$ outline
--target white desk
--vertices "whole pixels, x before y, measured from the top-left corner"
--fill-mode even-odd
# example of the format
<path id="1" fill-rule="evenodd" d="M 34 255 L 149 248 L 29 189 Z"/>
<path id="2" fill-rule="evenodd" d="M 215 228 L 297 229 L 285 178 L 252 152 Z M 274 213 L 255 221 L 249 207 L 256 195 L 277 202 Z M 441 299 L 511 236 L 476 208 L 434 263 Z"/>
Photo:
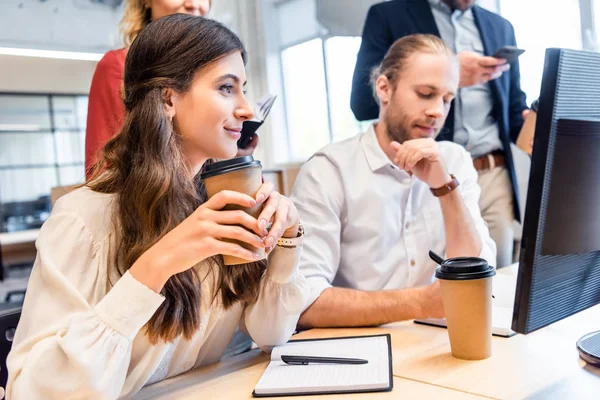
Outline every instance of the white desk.
<path id="1" fill-rule="evenodd" d="M 139 400 L 182 400 L 213 399 L 226 400 L 253 399 L 252 392 L 255 386 L 268 364 L 268 356 L 257 350 L 253 350 L 220 363 L 198 369 L 144 388 L 132 399 Z M 317 396 L 274 397 L 271 399 L 295 399 L 314 400 L 321 399 L 334 400 L 369 399 L 377 400 L 382 399 L 401 399 L 405 400 L 424 399 L 457 400 L 485 400 L 483 397 L 394 376 L 394 390 L 389 392 Z"/>

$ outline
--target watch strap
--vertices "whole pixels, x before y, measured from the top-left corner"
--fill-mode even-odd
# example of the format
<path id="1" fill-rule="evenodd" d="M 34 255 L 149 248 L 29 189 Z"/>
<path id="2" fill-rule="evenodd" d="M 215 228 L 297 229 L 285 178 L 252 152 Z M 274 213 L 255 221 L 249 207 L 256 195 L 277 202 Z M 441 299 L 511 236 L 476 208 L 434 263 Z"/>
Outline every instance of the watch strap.
<path id="1" fill-rule="evenodd" d="M 437 188 L 430 188 L 431 193 L 436 197 L 440 197 L 448 194 L 455 190 L 460 184 L 457 179 L 454 175 L 450 175 L 452 179 L 448 183 L 441 187 Z"/>
<path id="2" fill-rule="evenodd" d="M 286 247 L 297 247 L 301 245 L 303 240 L 304 233 L 304 229 L 302 225 L 303 224 L 299 224 L 298 229 L 298 235 L 294 238 L 288 238 L 282 237 L 278 240 L 277 245 L 277 246 Z"/>

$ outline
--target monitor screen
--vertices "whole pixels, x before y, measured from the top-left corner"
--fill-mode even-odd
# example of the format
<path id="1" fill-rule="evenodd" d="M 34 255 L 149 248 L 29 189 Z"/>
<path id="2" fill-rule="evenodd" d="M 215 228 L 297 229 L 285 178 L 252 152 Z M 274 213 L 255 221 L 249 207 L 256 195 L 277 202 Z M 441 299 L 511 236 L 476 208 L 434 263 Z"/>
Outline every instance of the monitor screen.
<path id="1" fill-rule="evenodd" d="M 536 124 L 534 145 L 526 205 L 512 328 L 518 333 L 529 333 L 594 305 L 600 303 L 600 53 L 562 49 L 547 49 Z"/>

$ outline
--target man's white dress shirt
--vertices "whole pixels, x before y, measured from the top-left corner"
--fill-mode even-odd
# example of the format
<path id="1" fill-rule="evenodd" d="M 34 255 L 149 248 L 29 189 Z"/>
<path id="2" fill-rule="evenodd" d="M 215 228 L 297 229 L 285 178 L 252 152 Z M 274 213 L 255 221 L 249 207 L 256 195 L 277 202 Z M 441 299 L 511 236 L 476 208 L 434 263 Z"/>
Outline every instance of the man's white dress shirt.
<path id="1" fill-rule="evenodd" d="M 442 256 L 446 253 L 445 232 L 440 200 L 433 196 L 428 185 L 394 166 L 378 144 L 373 125 L 368 131 L 347 140 L 329 145 L 315 154 L 302 168 L 295 182 L 292 198 L 298 208 L 305 231 L 305 237 L 299 269 L 308 280 L 311 291 L 306 307 L 310 306 L 326 288 L 333 286 L 370 291 L 407 288 L 423 286 L 432 282 L 436 264 L 428 258 L 428 251 L 433 250 Z M 493 264 L 496 257 L 496 247 L 481 216 L 478 204 L 480 189 L 477 183 L 477 175 L 468 152 L 461 146 L 451 142 L 440 142 L 439 147 L 449 173 L 455 175 L 460 183 L 458 188 L 473 219 L 483 245 L 480 256 Z"/>

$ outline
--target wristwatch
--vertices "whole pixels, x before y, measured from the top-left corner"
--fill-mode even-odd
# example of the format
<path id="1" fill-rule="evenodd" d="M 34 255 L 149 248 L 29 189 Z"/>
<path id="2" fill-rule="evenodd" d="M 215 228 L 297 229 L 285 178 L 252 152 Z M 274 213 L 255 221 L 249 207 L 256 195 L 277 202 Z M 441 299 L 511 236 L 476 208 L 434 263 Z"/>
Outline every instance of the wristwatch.
<path id="1" fill-rule="evenodd" d="M 291 248 L 298 247 L 302 244 L 303 240 L 304 233 L 304 229 L 301 223 L 300 223 L 298 227 L 298 233 L 296 237 L 294 238 L 288 238 L 282 237 L 278 240 L 277 245 L 278 246 Z"/>
<path id="2" fill-rule="evenodd" d="M 539 104 L 539 99 L 536 99 L 531 105 L 530 109 L 536 113 L 538 112 Z"/>
<path id="3" fill-rule="evenodd" d="M 452 179 L 450 182 L 439 188 L 430 188 L 431 193 L 436 197 L 440 197 L 446 195 L 456 189 L 459 185 L 460 184 L 455 176 L 451 174 L 452 175 L 450 175 Z"/>

